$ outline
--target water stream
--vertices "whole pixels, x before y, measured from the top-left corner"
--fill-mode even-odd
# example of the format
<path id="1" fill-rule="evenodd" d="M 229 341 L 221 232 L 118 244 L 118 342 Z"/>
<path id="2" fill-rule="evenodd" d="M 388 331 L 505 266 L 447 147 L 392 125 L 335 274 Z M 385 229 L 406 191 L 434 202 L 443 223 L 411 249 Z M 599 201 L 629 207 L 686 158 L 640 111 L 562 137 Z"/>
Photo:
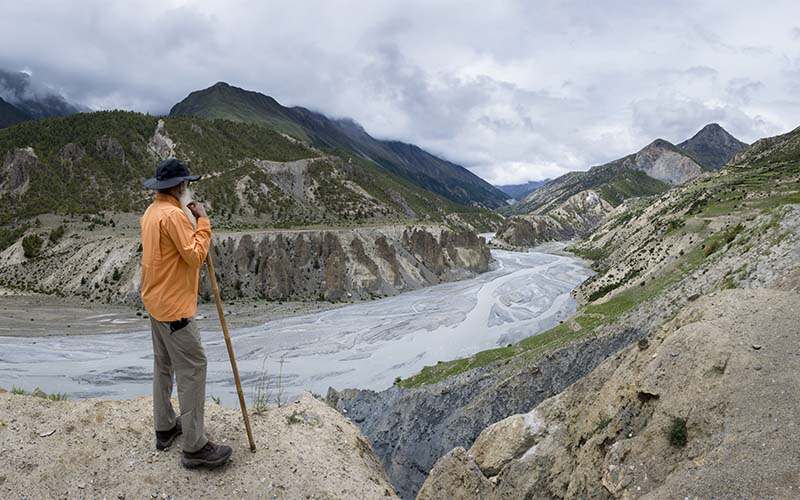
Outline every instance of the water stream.
<path id="1" fill-rule="evenodd" d="M 396 377 L 406 377 L 435 362 L 467 356 L 479 351 L 512 343 L 548 329 L 573 313 L 576 306 L 569 292 L 592 273 L 577 260 L 569 257 L 535 252 L 525 253 L 493 250 L 494 269 L 473 279 L 438 285 L 388 298 L 273 321 L 257 326 L 234 329 L 231 333 L 247 398 L 252 398 L 259 379 L 268 381 L 273 400 L 279 394 L 285 402 L 306 390 L 324 394 L 329 387 L 380 390 L 391 386 Z M 151 394 L 152 357 L 150 331 L 125 334 L 36 337 L 0 337 L 0 387 L 39 387 L 48 392 L 65 392 L 72 398 L 97 397 L 121 399 Z M 200 322 L 200 326 L 209 362 L 207 395 L 218 397 L 227 405 L 237 404 L 226 348 L 217 325 Z"/>

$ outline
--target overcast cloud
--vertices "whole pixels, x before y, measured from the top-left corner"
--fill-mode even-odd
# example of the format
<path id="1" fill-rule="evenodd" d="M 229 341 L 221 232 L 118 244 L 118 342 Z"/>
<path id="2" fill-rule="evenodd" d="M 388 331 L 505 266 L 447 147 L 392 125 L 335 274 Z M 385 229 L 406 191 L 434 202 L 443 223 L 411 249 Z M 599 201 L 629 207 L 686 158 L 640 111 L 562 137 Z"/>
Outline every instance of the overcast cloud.
<path id="1" fill-rule="evenodd" d="M 746 143 L 800 126 L 800 3 L 793 1 L 496 1 L 341 1 L 323 0 L 283 1 L 34 1 L 0 0 L 0 69 L 25 70 L 74 101 L 94 109 L 120 108 L 162 114 L 191 91 L 207 87 L 220 80 L 273 96 L 284 105 L 302 105 L 336 117 L 352 117 L 376 137 L 408 141 L 465 166 L 493 183 L 515 183 L 555 176 L 609 161 L 640 148 L 658 136 L 677 143 L 714 120 Z"/>

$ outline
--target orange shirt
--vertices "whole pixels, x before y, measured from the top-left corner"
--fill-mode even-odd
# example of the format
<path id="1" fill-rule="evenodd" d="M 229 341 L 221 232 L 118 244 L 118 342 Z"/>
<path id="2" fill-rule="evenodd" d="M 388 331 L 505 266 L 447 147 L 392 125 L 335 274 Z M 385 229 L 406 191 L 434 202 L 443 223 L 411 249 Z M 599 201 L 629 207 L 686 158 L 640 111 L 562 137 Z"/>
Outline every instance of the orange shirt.
<path id="1" fill-rule="evenodd" d="M 154 201 L 148 208 L 140 220 L 142 241 L 142 280 L 141 294 L 144 305 L 152 317 L 159 321 L 166 322 L 192 317 L 196 311 L 199 286 L 199 270 L 207 255 L 210 246 L 211 232 L 210 221 L 205 216 L 197 220 L 197 230 L 192 224 L 178 201 L 173 196 L 157 193 Z"/>

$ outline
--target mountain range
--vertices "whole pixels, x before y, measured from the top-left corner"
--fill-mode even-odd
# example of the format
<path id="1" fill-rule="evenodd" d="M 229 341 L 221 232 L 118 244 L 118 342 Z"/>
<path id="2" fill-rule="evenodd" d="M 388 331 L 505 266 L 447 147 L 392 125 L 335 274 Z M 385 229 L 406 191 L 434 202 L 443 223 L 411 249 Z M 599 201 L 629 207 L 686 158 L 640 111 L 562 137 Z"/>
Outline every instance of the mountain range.
<path id="1" fill-rule="evenodd" d="M 533 191 L 522 201 L 504 210 L 507 214 L 517 216 L 508 218 L 498 233 L 498 244 L 506 243 L 513 246 L 532 246 L 546 241 L 572 238 L 585 236 L 605 220 L 606 216 L 626 200 L 661 193 L 676 185 L 681 185 L 707 172 L 718 170 L 747 145 L 731 135 L 715 122 L 705 126 L 691 138 L 676 145 L 658 138 L 637 152 L 599 166 L 595 166 L 584 172 L 570 172 Z"/>
<path id="2" fill-rule="evenodd" d="M 494 186 L 516 200 L 521 200 L 528 196 L 532 192 L 553 180 L 548 178 L 540 181 L 530 181 L 526 183 L 519 184 L 499 185 Z"/>
<path id="3" fill-rule="evenodd" d="M 506 206 L 509 196 L 463 167 L 438 157 L 414 145 L 398 141 L 377 139 L 369 135 L 359 124 L 349 119 L 334 119 L 303 107 L 285 107 L 267 95 L 234 87 L 224 82 L 220 82 L 208 88 L 193 92 L 171 108 L 170 116 L 192 115 L 212 119 L 221 119 L 262 125 L 321 149 L 347 151 L 389 172 L 461 205 L 490 208 Z M 0 128 L 35 119 L 65 116 L 86 110 L 69 102 L 56 92 L 35 84 L 27 73 L 17 73 L 0 70 Z"/>
<path id="4" fill-rule="evenodd" d="M 170 116 L 185 115 L 201 116 L 212 119 L 223 119 L 264 125 L 320 148 L 348 150 L 365 159 L 428 190 L 461 204 L 497 208 L 507 205 L 508 196 L 465 168 L 431 154 L 417 146 L 397 141 L 375 139 L 371 136 L 357 123 L 348 119 L 332 119 L 320 113 L 301 107 L 285 107 L 269 96 L 235 87 L 223 82 L 219 82 L 209 88 L 193 92 L 171 109 Z"/>

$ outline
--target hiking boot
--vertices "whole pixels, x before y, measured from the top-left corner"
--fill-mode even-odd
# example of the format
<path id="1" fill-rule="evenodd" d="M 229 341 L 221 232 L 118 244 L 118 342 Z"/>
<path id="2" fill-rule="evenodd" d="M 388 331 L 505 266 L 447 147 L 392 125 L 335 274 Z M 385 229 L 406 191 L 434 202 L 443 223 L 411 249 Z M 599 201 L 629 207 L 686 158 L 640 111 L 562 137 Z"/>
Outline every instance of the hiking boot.
<path id="1" fill-rule="evenodd" d="M 171 430 L 165 431 L 156 431 L 156 448 L 163 451 L 169 448 L 174 442 L 177 437 L 182 434 L 182 429 L 180 421 L 180 418 L 177 418 L 175 426 Z"/>
<path id="2" fill-rule="evenodd" d="M 232 448 L 225 445 L 216 445 L 209 441 L 203 448 L 195 452 L 188 452 L 184 451 L 181 461 L 182 465 L 187 468 L 194 468 L 202 466 L 210 468 L 218 467 L 226 463 L 232 453 Z"/>

